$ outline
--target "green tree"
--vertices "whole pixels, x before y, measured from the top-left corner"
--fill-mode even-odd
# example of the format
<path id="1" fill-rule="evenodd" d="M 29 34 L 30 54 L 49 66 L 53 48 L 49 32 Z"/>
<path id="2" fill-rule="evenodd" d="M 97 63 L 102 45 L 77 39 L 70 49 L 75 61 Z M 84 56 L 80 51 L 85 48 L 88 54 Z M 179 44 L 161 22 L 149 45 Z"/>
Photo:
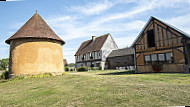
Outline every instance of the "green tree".
<path id="1" fill-rule="evenodd" d="M 68 64 L 69 67 L 75 67 L 75 64 L 73 63 Z"/>
<path id="2" fill-rule="evenodd" d="M 7 66 L 8 68 L 9 62 L 9 58 L 4 58 L 6 59 L 1 59 L 0 62 L 0 70 L 6 70 Z"/>

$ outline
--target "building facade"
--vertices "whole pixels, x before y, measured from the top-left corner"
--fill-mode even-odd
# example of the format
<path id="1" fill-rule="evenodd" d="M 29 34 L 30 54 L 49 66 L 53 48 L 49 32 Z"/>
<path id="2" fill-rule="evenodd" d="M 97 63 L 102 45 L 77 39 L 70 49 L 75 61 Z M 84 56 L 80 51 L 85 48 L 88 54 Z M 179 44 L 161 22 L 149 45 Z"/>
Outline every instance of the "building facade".
<path id="1" fill-rule="evenodd" d="M 37 12 L 16 32 L 16 33 L 8 39 L 5 42 L 10 45 L 9 69 L 9 72 L 14 75 L 32 74 L 47 73 L 60 73 L 64 72 L 63 56 L 62 45 L 66 43 L 53 32 L 53 31 L 42 18 Z"/>
<path id="2" fill-rule="evenodd" d="M 160 72 L 181 72 L 181 73 L 185 72 L 189 72 L 190 58 L 190 37 L 189 35 L 174 27 L 162 21 L 155 18 L 156 17 L 151 17 L 137 38 L 132 45 L 134 47 L 135 51 L 135 63 L 137 71 L 137 72 L 141 73 L 146 72 L 157 72 L 154 67 L 156 64 L 160 69 L 159 73 Z"/>
<path id="3" fill-rule="evenodd" d="M 98 37 L 92 36 L 92 39 L 90 40 L 88 40 L 82 43 L 75 55 L 76 68 L 83 66 L 92 67 L 98 67 L 103 70 L 103 69 L 107 68 L 106 61 L 106 59 L 111 52 L 113 50 L 118 49 L 118 47 L 110 34 L 109 33 Z"/>
<path id="4" fill-rule="evenodd" d="M 114 50 L 112 51 L 107 58 L 108 69 L 116 69 L 118 67 L 122 67 L 126 69 L 134 69 L 134 49 L 130 47 L 125 48 L 116 50 Z"/>

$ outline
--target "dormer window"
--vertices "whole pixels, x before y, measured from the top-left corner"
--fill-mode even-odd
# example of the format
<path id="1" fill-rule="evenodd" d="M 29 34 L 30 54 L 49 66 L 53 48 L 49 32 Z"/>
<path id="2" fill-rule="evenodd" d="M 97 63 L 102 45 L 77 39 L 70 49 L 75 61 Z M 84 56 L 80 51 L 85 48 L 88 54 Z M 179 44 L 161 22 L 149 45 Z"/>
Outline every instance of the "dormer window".
<path id="1" fill-rule="evenodd" d="M 147 33 L 147 37 L 148 47 L 155 47 L 155 39 L 154 30 L 152 29 L 150 30 L 148 30 Z"/>

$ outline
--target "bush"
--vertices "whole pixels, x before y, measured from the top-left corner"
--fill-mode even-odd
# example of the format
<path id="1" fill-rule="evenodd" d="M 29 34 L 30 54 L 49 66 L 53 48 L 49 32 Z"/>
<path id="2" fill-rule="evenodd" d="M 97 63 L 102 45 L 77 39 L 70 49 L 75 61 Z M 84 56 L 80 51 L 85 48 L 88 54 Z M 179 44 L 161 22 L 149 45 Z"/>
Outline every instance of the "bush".
<path id="1" fill-rule="evenodd" d="M 99 67 L 92 67 L 92 70 L 99 70 Z"/>
<path id="2" fill-rule="evenodd" d="M 76 70 L 79 71 L 88 71 L 87 67 L 83 66 L 81 67 L 80 67 Z"/>
<path id="3" fill-rule="evenodd" d="M 70 71 L 74 71 L 74 69 L 70 69 Z"/>
<path id="4" fill-rule="evenodd" d="M 1 78 L 2 79 L 9 79 L 9 73 L 10 72 L 6 71 L 2 73 Z"/>
<path id="5" fill-rule="evenodd" d="M 127 73 L 130 74 L 135 74 L 135 70 L 136 72 L 135 68 L 134 70 L 127 70 Z"/>
<path id="6" fill-rule="evenodd" d="M 65 69 L 65 71 L 69 71 L 69 67 L 67 66 L 63 69 Z"/>

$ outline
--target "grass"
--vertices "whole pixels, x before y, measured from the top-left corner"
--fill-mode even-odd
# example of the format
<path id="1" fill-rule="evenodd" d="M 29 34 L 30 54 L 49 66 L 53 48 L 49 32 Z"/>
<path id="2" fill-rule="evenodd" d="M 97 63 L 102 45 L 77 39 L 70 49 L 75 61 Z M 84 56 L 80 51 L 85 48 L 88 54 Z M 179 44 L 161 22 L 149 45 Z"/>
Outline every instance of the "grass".
<path id="1" fill-rule="evenodd" d="M 164 73 L 148 74 L 136 74 L 117 72 L 113 70 L 107 70 L 105 71 L 76 72 L 75 72 L 62 76 L 56 76 L 37 78 L 30 78 L 14 80 L 10 81 L 0 80 L 0 106 L 70 106 L 87 106 L 85 107 L 94 106 L 131 106 L 175 106 L 190 105 L 190 74 L 171 73 L 171 74 Z"/>

